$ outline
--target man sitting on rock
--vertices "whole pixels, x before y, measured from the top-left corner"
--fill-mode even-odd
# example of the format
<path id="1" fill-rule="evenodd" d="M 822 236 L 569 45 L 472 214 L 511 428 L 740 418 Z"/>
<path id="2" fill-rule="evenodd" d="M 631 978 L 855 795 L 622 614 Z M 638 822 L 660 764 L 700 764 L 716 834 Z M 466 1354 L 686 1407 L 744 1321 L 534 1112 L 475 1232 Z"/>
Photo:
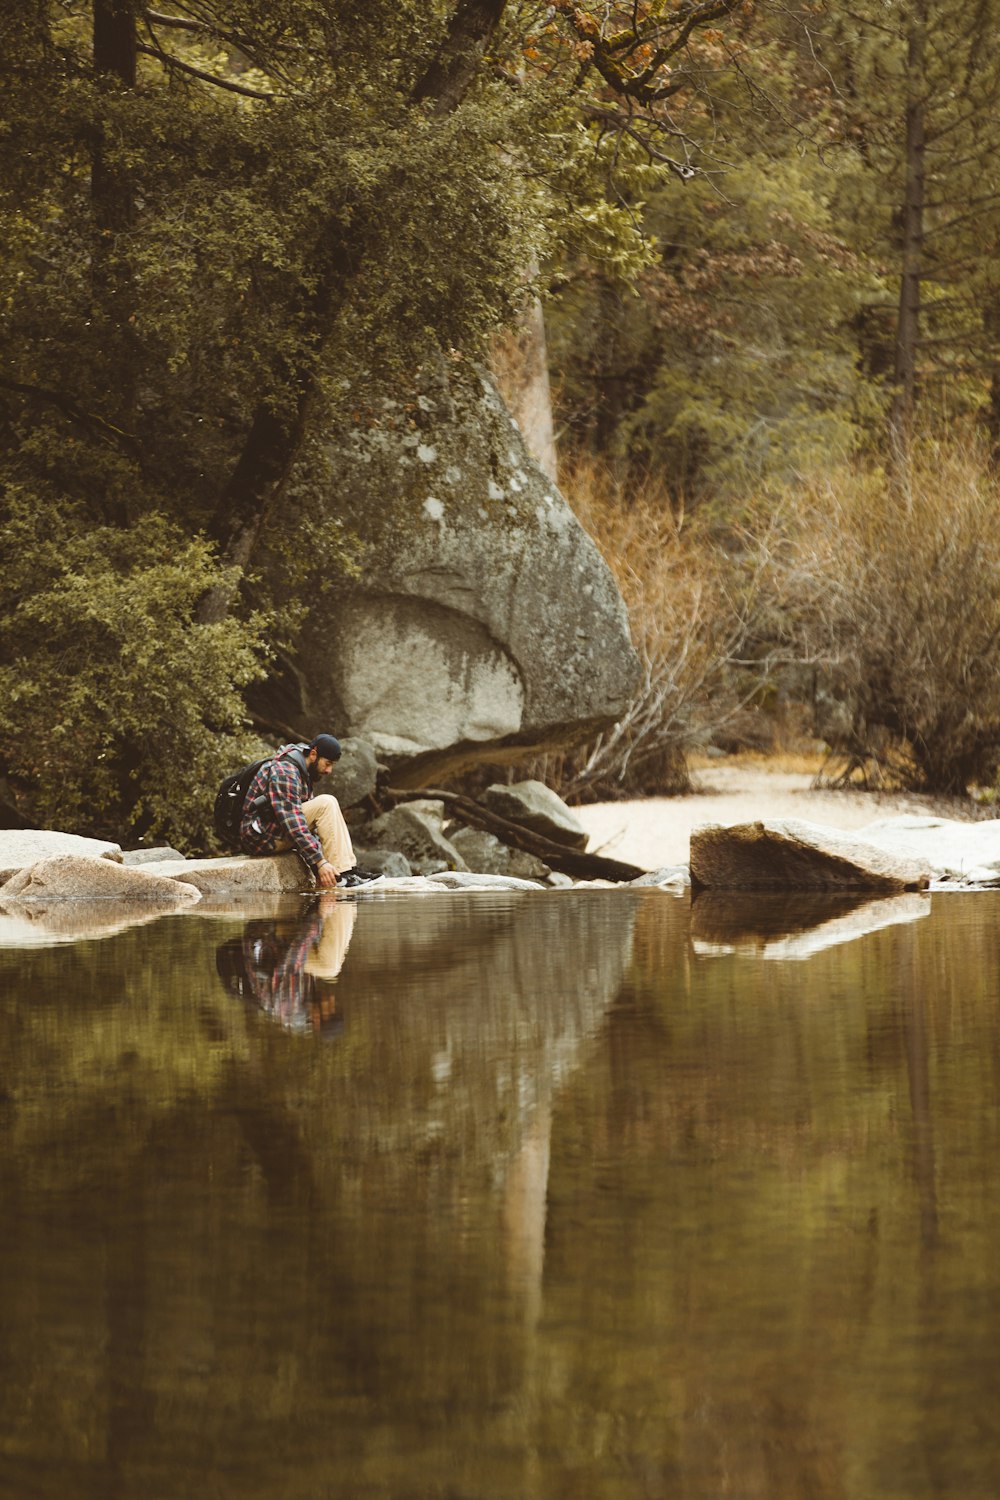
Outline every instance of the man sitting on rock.
<path id="1" fill-rule="evenodd" d="M 377 877 L 356 866 L 351 838 L 337 799 L 330 794 L 312 795 L 313 783 L 329 773 L 341 755 L 341 747 L 334 735 L 322 733 L 309 745 L 285 745 L 260 768 L 246 793 L 240 827 L 240 843 L 245 854 L 273 854 L 295 849 L 322 888 L 355 886 Z"/>

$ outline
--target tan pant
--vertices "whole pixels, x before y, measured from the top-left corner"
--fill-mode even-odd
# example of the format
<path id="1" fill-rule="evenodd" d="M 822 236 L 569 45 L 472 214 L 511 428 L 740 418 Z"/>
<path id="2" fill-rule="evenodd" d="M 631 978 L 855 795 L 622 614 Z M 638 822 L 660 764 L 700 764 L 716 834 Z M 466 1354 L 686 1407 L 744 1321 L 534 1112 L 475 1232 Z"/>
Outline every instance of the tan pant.
<path id="1" fill-rule="evenodd" d="M 304 965 L 304 971 L 318 978 L 332 980 L 338 976 L 344 961 L 350 942 L 357 914 L 357 907 L 353 902 L 341 901 L 331 901 L 323 908 L 322 902 L 328 899 L 323 897 L 321 903 L 323 918 L 322 931 L 318 942 L 312 949 Z"/>
<path id="2" fill-rule="evenodd" d="M 356 862 L 351 838 L 337 799 L 329 794 L 321 794 L 301 804 L 301 810 L 310 829 L 319 839 L 326 861 L 331 864 L 338 875 L 353 867 Z M 276 853 L 293 848 L 291 840 L 281 840 L 275 847 Z"/>

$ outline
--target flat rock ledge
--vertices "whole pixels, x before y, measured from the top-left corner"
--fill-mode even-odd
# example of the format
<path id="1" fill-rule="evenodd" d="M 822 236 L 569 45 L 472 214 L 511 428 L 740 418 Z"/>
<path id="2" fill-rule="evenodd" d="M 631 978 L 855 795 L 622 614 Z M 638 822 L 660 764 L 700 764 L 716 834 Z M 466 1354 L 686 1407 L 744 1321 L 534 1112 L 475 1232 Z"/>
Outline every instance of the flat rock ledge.
<path id="1" fill-rule="evenodd" d="M 691 880 L 693 889 L 765 891 L 772 890 L 865 890 L 884 893 L 926 889 L 933 873 L 928 861 L 906 854 L 892 852 L 837 830 L 797 820 L 773 820 L 725 826 L 708 825 L 691 832 Z"/>
<path id="2" fill-rule="evenodd" d="M 176 908 L 193 904 L 201 899 L 201 892 L 186 880 L 166 877 L 159 870 L 155 873 L 143 867 L 127 866 L 104 858 L 87 855 L 64 854 L 39 860 L 11 876 L 0 888 L 0 910 L 9 913 L 26 904 L 56 900 L 106 901 L 151 904 Z"/>
<path id="3" fill-rule="evenodd" d="M 298 856 L 290 853 L 260 856 L 241 855 L 164 861 L 155 865 L 156 872 L 168 879 L 189 883 L 205 896 L 227 896 L 304 893 L 313 891 L 313 881 Z"/>

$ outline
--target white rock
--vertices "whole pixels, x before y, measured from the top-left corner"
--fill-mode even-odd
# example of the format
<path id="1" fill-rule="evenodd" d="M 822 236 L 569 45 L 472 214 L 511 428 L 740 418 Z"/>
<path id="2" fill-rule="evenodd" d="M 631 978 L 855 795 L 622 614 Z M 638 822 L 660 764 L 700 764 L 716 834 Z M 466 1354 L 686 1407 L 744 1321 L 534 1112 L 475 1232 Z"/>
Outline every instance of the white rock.
<path id="1" fill-rule="evenodd" d="M 935 882 L 983 886 L 1000 884 L 1000 819 L 969 822 L 911 815 L 877 820 L 857 830 L 856 836 L 889 853 L 917 859 L 926 863 Z"/>
<path id="2" fill-rule="evenodd" d="M 118 844 L 55 830 L 0 830 L 0 884 L 16 872 L 43 859 L 65 854 L 83 855 L 121 862 L 122 850 Z"/>

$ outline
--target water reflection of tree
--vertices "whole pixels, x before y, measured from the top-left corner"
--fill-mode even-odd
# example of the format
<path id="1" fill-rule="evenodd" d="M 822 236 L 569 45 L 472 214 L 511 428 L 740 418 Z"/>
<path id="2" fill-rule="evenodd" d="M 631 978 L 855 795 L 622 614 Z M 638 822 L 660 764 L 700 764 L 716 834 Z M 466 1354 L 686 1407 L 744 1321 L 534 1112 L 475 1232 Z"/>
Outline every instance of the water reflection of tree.
<path id="1" fill-rule="evenodd" d="M 1000 1147 L 1000 1054 L 995 1044 L 1000 951 L 977 901 L 938 902 L 931 919 L 793 964 L 691 958 L 686 904 L 653 892 L 645 899 L 627 984 L 621 896 L 595 893 L 582 924 L 564 910 L 542 929 L 502 902 L 474 929 L 464 897 L 426 908 L 416 928 L 364 907 L 339 980 L 351 1021 L 335 1047 L 307 1045 L 226 994 L 215 975 L 216 924 L 190 917 L 112 939 L 113 966 L 100 962 L 101 944 L 77 951 L 71 971 L 35 955 L 0 970 L 18 998 L 0 1006 L 9 1097 L 0 1180 L 11 1213 L 0 1246 L 0 1309 L 8 1355 L 0 1380 L 0 1491 L 79 1493 L 186 1495 L 210 1478 L 221 1494 L 296 1500 L 322 1493 L 564 1495 L 778 1498 L 997 1493 L 1000 1455 L 989 1440 L 1000 1361 L 993 1334 L 1000 1297 L 995 1251 L 1000 1215 L 989 1169 Z M 932 1251 L 925 1237 L 929 1204 L 938 1225 Z"/>
<path id="2" fill-rule="evenodd" d="M 482 1458 L 471 1436 L 491 1411 L 504 1431 L 526 1385 L 540 1305 L 550 1112 L 555 1088 L 596 1033 L 628 959 L 633 906 L 596 892 L 584 916 L 554 898 L 542 926 L 517 899 L 486 902 L 476 923 L 467 897 L 425 907 L 419 924 L 399 924 L 388 907 L 365 907 L 339 980 L 351 1020 L 336 1048 L 305 1046 L 250 1007 L 235 1005 L 215 974 L 216 922 L 173 918 L 78 950 L 0 957 L 12 998 L 0 1015 L 13 1106 L 0 1180 L 21 1206 L 0 1250 L 0 1317 L 9 1335 L 0 1406 L 14 1415 L 0 1440 L 0 1489 L 37 1492 L 42 1469 L 59 1492 L 137 1494 L 155 1475 L 164 1500 L 190 1492 L 190 1474 L 261 1497 L 313 1495 L 368 1471 L 402 1494 L 415 1455 L 443 1480 L 455 1471 L 455 1430 L 471 1473 Z M 514 1442 L 508 1472 L 523 1478 L 523 1461 Z M 44 1432 L 32 1415 L 50 1413 Z"/>
<path id="3" fill-rule="evenodd" d="M 637 932 L 634 980 L 610 1014 L 608 1043 L 563 1101 L 554 1127 L 545 1295 L 550 1389 L 561 1394 L 540 1420 L 540 1445 L 565 1428 L 569 1447 L 586 1447 L 586 1414 L 601 1427 L 588 1476 L 595 1491 L 622 1465 L 639 1493 L 756 1498 L 803 1494 L 823 1500 L 866 1494 L 994 1493 L 1000 1480 L 1000 1450 L 989 1437 L 1000 1360 L 991 1331 L 1000 1296 L 994 1244 L 1000 1213 L 983 1174 L 1000 1144 L 995 1009 L 1000 957 L 982 914 L 954 902 L 938 904 L 938 921 L 888 930 L 800 965 L 722 959 L 691 965 L 681 919 L 668 909 Z M 572 1204 L 609 1204 L 583 1227 Z M 966 1322 L 969 1298 L 983 1300 L 985 1321 Z M 945 1183 L 951 1241 L 939 1232 Z"/>

